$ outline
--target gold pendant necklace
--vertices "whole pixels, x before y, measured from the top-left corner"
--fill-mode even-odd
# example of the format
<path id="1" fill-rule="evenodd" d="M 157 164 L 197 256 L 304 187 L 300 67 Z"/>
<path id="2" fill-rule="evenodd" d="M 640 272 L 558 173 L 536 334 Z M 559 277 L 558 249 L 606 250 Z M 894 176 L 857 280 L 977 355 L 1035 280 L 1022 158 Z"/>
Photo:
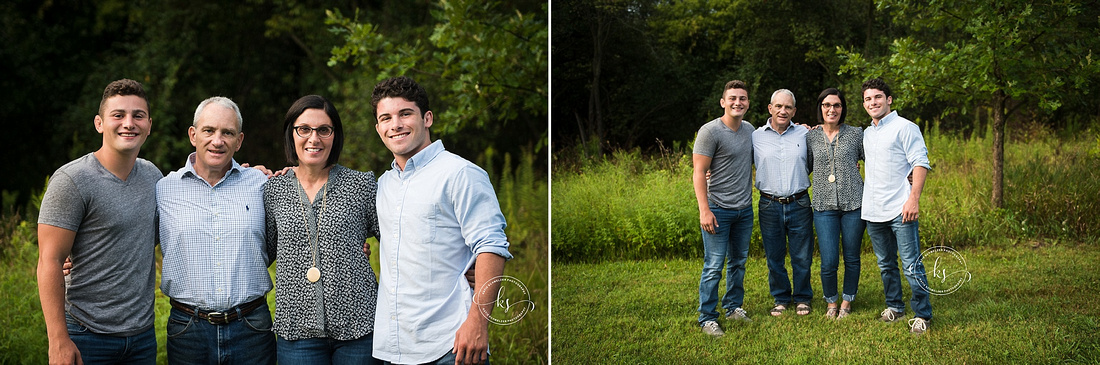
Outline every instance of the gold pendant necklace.
<path id="1" fill-rule="evenodd" d="M 835 174 L 835 165 L 836 147 L 839 143 L 839 125 L 838 127 L 837 135 L 835 141 L 835 143 L 832 147 L 832 154 L 829 158 L 830 168 L 831 166 L 831 172 L 827 180 L 831 183 L 835 182 L 836 179 Z M 822 130 L 823 138 L 826 144 L 827 150 L 829 147 L 829 141 L 827 135 L 824 130 Z"/>
<path id="2" fill-rule="evenodd" d="M 317 226 L 315 231 L 310 238 L 311 248 L 313 261 L 312 262 L 312 267 L 308 269 L 306 277 L 309 282 L 314 283 L 320 279 L 321 273 L 318 267 L 317 249 L 320 225 L 321 218 L 326 208 L 327 189 L 327 180 L 322 187 L 322 197 L 321 201 L 322 205 L 321 211 L 317 215 Z M 299 194 L 303 210 L 303 220 L 307 227 L 307 235 L 309 235 L 309 228 L 306 204 L 308 201 L 303 194 L 304 188 L 298 179 L 300 189 Z"/>

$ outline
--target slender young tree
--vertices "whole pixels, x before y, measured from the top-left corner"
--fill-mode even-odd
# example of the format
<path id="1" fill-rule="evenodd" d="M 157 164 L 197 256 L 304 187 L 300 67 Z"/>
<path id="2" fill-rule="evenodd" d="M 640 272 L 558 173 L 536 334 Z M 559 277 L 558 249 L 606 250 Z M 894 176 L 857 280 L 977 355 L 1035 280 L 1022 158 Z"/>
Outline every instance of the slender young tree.
<path id="1" fill-rule="evenodd" d="M 1037 2 L 1022 0 L 985 1 L 981 0 L 926 1 L 904 0 L 879 0 L 876 9 L 880 14 L 891 12 L 895 25 L 909 28 L 909 35 L 892 40 L 889 54 L 881 57 L 866 56 L 852 49 L 839 48 L 838 53 L 846 62 L 840 72 L 862 77 L 883 76 L 893 82 L 896 94 L 904 94 L 904 104 L 918 105 L 942 102 L 948 106 L 943 113 L 960 112 L 977 104 L 991 109 L 993 136 L 993 167 L 991 205 L 998 208 L 1003 206 L 1004 145 L 1006 120 L 1022 106 L 1036 107 L 1049 111 L 1057 110 L 1068 98 L 1088 92 L 1090 80 L 1100 74 L 1100 64 L 1092 59 L 1098 50 L 1096 6 L 1070 0 Z"/>

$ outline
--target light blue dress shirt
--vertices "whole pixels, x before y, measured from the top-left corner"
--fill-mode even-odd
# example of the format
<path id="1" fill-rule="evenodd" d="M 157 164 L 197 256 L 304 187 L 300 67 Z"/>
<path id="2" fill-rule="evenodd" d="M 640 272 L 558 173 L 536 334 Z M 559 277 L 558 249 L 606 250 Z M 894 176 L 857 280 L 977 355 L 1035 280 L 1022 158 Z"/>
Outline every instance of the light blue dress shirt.
<path id="1" fill-rule="evenodd" d="M 244 304 L 263 296 L 273 288 L 267 269 L 273 257 L 273 247 L 268 247 L 265 241 L 265 213 L 263 201 L 263 185 L 267 179 L 263 173 L 255 169 L 242 167 L 235 161 L 222 179 L 213 187 L 195 172 L 192 164 L 197 154 L 191 153 L 184 167 L 171 173 L 159 181 L 156 189 L 160 245 L 163 255 L 162 292 L 173 299 L 200 309 L 220 311 Z"/>
<path id="2" fill-rule="evenodd" d="M 908 200 L 912 186 L 908 181 L 908 176 L 915 166 L 922 166 L 930 170 L 927 149 L 919 127 L 907 119 L 899 117 L 897 111 L 893 111 L 876 125 L 872 124 L 864 130 L 865 170 L 865 184 L 862 199 L 862 219 L 871 222 L 885 222 L 893 220 L 901 214 L 904 203 Z"/>
<path id="3" fill-rule="evenodd" d="M 754 131 L 752 137 L 754 161 L 756 170 L 756 188 L 762 192 L 778 198 L 787 197 L 806 190 L 810 185 L 809 176 L 811 161 L 808 161 L 806 142 L 807 129 L 803 126 L 790 124 L 782 134 L 771 127 L 771 117 L 766 124 Z"/>
<path id="4" fill-rule="evenodd" d="M 457 331 L 468 315 L 474 293 L 463 274 L 474 262 L 479 253 L 492 253 L 511 260 L 505 230 L 506 223 L 487 173 L 473 163 L 445 150 L 441 141 L 436 141 L 408 160 L 403 171 L 395 164 L 379 178 L 377 204 L 380 235 L 380 284 L 376 312 L 373 356 L 382 360 L 397 363 L 424 363 L 440 358 L 452 349 Z"/>

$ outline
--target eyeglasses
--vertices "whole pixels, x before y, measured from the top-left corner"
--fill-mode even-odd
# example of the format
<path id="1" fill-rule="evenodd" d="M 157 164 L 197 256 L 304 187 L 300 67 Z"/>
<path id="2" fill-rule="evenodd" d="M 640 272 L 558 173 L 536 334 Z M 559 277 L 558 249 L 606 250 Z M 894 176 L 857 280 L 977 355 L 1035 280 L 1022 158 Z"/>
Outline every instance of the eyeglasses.
<path id="1" fill-rule="evenodd" d="M 827 110 L 831 108 L 838 109 L 838 110 L 843 108 L 843 104 L 839 103 L 833 104 L 826 103 L 822 103 L 821 106 L 823 110 Z"/>
<path id="2" fill-rule="evenodd" d="M 293 127 L 297 135 L 302 138 L 309 138 L 313 134 L 314 130 L 320 138 L 326 138 L 330 137 L 333 133 L 334 129 L 329 126 L 323 126 L 316 128 L 312 128 L 308 126 L 297 126 Z"/>

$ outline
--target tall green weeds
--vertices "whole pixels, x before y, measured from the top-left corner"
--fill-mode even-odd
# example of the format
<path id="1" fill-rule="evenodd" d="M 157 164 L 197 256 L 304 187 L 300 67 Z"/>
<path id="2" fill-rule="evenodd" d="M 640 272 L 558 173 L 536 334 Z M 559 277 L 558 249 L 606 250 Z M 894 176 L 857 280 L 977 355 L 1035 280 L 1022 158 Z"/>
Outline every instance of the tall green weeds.
<path id="1" fill-rule="evenodd" d="M 682 154 L 675 157 L 667 168 L 658 168 L 661 159 L 644 159 L 638 151 L 618 151 L 609 159 L 585 167 L 578 173 L 556 173 L 553 178 L 552 207 L 554 241 L 552 246 L 554 260 L 567 261 L 618 258 L 661 257 L 691 257 L 701 253 L 698 215 L 690 179 L 691 169 L 690 157 Z"/>
<path id="2" fill-rule="evenodd" d="M 1095 242 L 1100 234 L 1100 215 L 1090 213 L 1100 211 L 1100 153 L 1096 153 L 1098 142 L 1090 135 L 1060 139 L 1048 130 L 1028 131 L 1023 139 L 1006 142 L 1005 165 L 1005 207 L 998 209 L 991 207 L 990 198 L 992 171 L 990 134 L 975 133 L 968 138 L 939 131 L 938 125 L 926 126 L 924 133 L 932 167 L 921 198 L 921 238 L 925 247 L 944 245 L 953 247 L 1056 244 L 1060 242 Z M 635 150 L 617 152 L 602 161 L 555 167 L 552 180 L 553 256 L 555 261 L 591 261 L 664 257 L 700 257 L 702 244 L 698 224 L 698 213 L 691 183 L 690 152 L 664 152 L 659 156 L 644 157 Z M 759 255 L 759 235 L 756 227 L 749 254 Z"/>

